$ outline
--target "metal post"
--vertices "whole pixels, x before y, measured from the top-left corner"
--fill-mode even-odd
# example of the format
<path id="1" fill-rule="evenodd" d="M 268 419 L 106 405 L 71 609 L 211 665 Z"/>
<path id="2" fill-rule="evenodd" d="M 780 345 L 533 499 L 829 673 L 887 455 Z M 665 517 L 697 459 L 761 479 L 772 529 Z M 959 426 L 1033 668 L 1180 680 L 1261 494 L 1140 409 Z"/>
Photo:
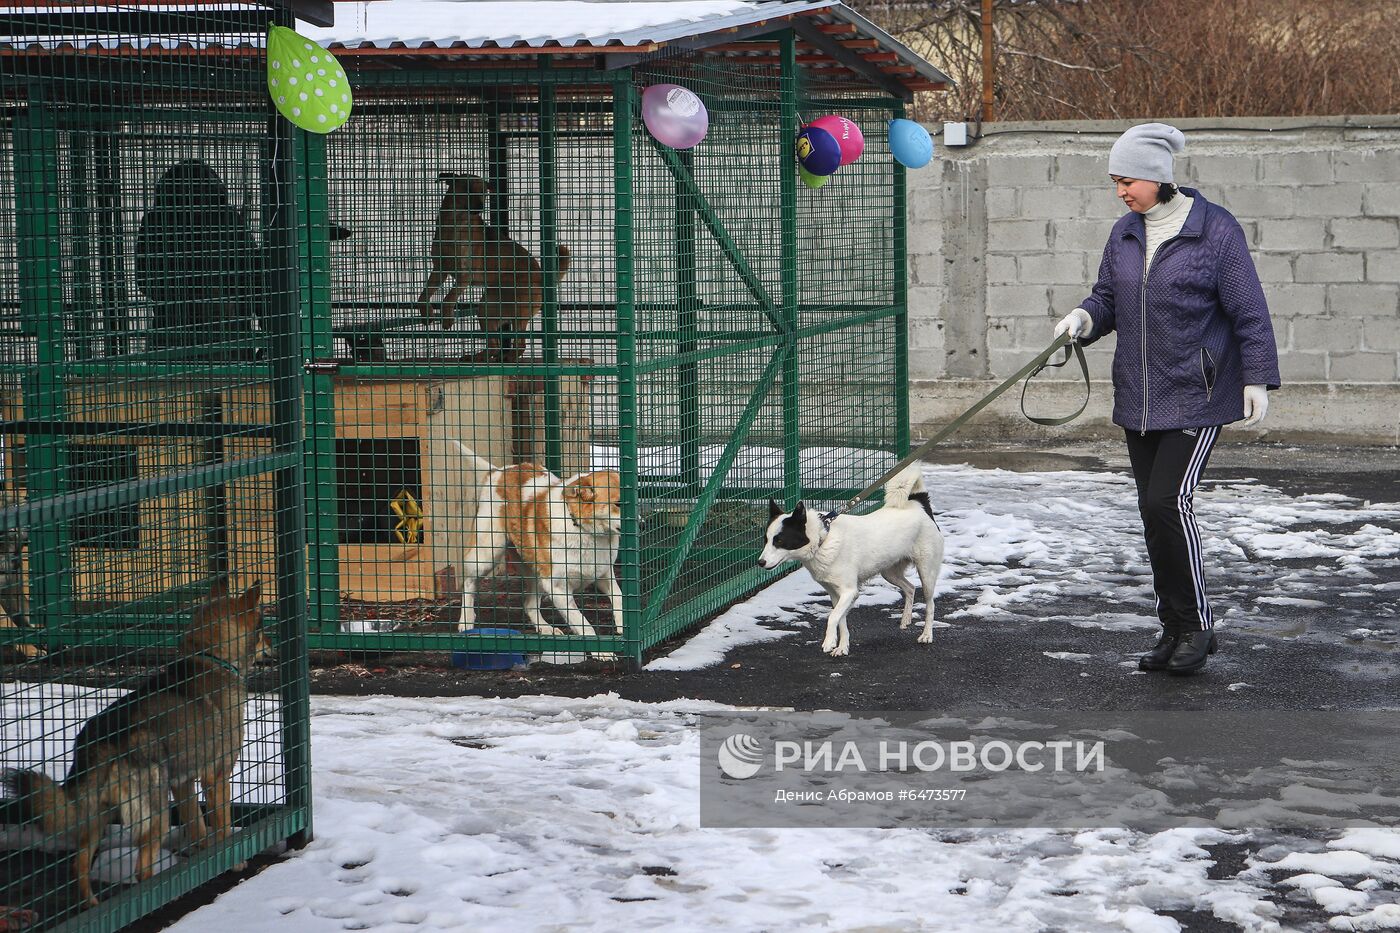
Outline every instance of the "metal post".
<path id="1" fill-rule="evenodd" d="M 490 191 L 489 205 L 490 223 L 505 232 L 509 227 L 509 174 L 507 138 L 501 127 L 501 114 L 499 109 L 493 108 L 489 116 L 488 129 L 488 165 L 487 178 Z"/>
<path id="2" fill-rule="evenodd" d="M 206 487 L 201 491 L 204 501 L 205 523 L 205 571 L 211 578 L 229 573 L 227 487 L 223 483 Z M 202 420 L 212 424 L 220 424 L 225 419 L 222 392 L 202 393 Z M 214 434 L 201 443 L 204 464 L 222 464 L 225 458 L 225 442 L 222 435 Z"/>
<path id="3" fill-rule="evenodd" d="M 799 289 L 797 263 L 797 194 L 798 174 L 790 148 L 798 130 L 797 102 L 799 93 L 795 33 L 789 30 L 782 32 L 780 42 L 781 69 L 780 86 L 780 233 L 781 319 L 786 326 L 787 339 L 783 349 L 782 390 L 784 469 L 784 500 L 790 508 L 802 496 L 799 455 L 800 429 L 799 344 L 795 335 L 799 322 Z"/>
<path id="4" fill-rule="evenodd" d="M 560 381 L 555 367 L 559 363 L 558 350 L 559 308 L 558 300 L 559 272 L 559 246 L 557 202 L 557 137 L 555 89 L 553 85 L 543 85 L 540 90 L 539 132 L 538 137 L 540 239 L 544 286 L 541 317 L 543 362 L 552 370 L 543 378 L 545 435 L 545 466 L 557 475 L 563 475 L 562 412 Z M 541 66 L 548 68 L 548 58 Z"/>
<path id="5" fill-rule="evenodd" d="M 125 333 L 129 327 L 127 316 L 131 303 L 127 282 L 123 240 L 122 208 L 119 148 L 120 142 L 116 127 L 103 127 L 94 153 L 96 221 L 97 225 L 104 335 L 104 355 L 109 358 L 128 354 L 129 340 Z"/>
<path id="6" fill-rule="evenodd" d="M 613 145 L 615 280 L 618 373 L 617 394 L 619 422 L 619 466 L 622 494 L 622 530 L 619 551 L 627 659 L 639 667 L 644 634 L 638 629 L 641 616 L 638 478 L 636 338 L 633 237 L 633 114 L 636 94 L 632 84 L 632 73 L 629 67 L 613 73 Z"/>
<path id="7" fill-rule="evenodd" d="M 87 132 L 71 133 L 68 153 L 69 171 L 69 226 L 67 237 L 71 245 L 74 340 L 74 359 L 79 360 L 91 360 L 93 351 L 92 343 L 96 303 L 91 260 L 91 237 L 92 209 L 88 185 L 90 160 L 92 149 L 92 135 Z"/>
<path id="8" fill-rule="evenodd" d="M 892 278 L 892 296 L 897 309 L 894 319 L 894 360 L 895 444 L 897 454 L 903 458 L 910 449 L 909 349 L 908 322 L 907 211 L 907 170 L 896 160 L 889 161 L 891 167 L 893 251 Z M 899 118 L 905 117 L 905 104 L 901 101 L 895 104 L 894 115 Z"/>
<path id="9" fill-rule="evenodd" d="M 299 848 L 312 838 L 310 738 L 306 626 L 305 521 L 302 491 L 305 485 L 302 383 L 304 360 L 300 341 L 301 285 L 297 269 L 307 226 L 300 222 L 299 197 L 305 184 L 304 133 L 273 112 L 269 102 L 269 137 L 273 145 L 264 164 L 263 192 L 264 242 L 268 273 L 264 285 L 268 292 L 273 451 L 293 455 L 291 465 L 274 472 L 275 540 L 280 705 L 282 714 L 282 750 L 288 808 L 305 814 L 304 826 L 289 842 Z M 291 15 L 283 11 L 276 17 L 283 25 L 295 26 Z"/>
<path id="10" fill-rule="evenodd" d="M 674 236 L 677 283 L 677 325 L 679 333 L 677 352 L 682 358 L 698 349 L 698 321 L 699 307 L 696 258 L 696 207 L 688 187 L 678 175 L 674 180 Z M 699 452 L 701 431 L 699 369 L 697 361 L 686 361 L 677 369 L 682 482 L 696 494 L 700 486 L 700 463 Z M 675 153 L 686 173 L 693 178 L 694 154 L 690 149 Z"/>
<path id="11" fill-rule="evenodd" d="M 309 543 L 307 572 L 311 581 L 308 628 L 317 632 L 339 631 L 340 588 L 335 426 L 336 413 L 334 377 L 323 367 L 310 367 L 302 372 L 305 431 L 305 513 Z M 302 313 L 301 328 L 305 359 L 327 361 L 334 355 L 330 285 L 330 259 L 327 233 L 329 224 L 327 138 L 316 134 L 302 134 L 304 161 L 303 183 L 298 202 L 305 212 L 299 224 L 304 230 L 307 275 L 301 280 Z"/>
<path id="12" fill-rule="evenodd" d="M 31 87 L 28 106 L 13 118 L 18 266 L 23 333 L 36 337 L 36 364 L 23 379 L 24 416 L 28 419 L 62 421 L 67 418 L 64 360 L 60 233 L 61 203 L 58 178 L 58 134 L 52 110 L 45 105 L 40 91 Z M 72 616 L 71 521 L 41 522 L 29 530 L 30 622 L 54 630 Z M 26 437 L 26 490 L 29 504 L 58 498 L 69 490 L 68 441 L 60 434 Z"/>

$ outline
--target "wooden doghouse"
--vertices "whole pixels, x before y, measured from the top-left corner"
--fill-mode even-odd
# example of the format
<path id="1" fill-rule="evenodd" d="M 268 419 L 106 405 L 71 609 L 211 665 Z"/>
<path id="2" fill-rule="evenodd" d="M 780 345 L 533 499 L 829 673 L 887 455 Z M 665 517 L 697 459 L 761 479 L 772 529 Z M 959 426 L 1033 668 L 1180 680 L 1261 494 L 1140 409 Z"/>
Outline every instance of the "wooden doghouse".
<path id="1" fill-rule="evenodd" d="M 392 380 L 336 379 L 340 587 L 342 598 L 379 602 L 454 596 L 460 573 L 458 563 L 476 512 L 478 486 L 484 479 L 452 443 L 459 442 L 496 466 L 528 461 L 543 462 L 546 437 L 541 384 L 530 377 L 486 376 L 456 379 Z M 590 469 L 589 376 L 562 377 L 559 415 L 565 476 Z M 414 523 L 415 504 L 422 523 Z"/>
<path id="2" fill-rule="evenodd" d="M 342 597 L 379 602 L 454 596 L 458 557 L 476 510 L 479 475 L 450 441 L 459 441 L 496 465 L 543 460 L 546 441 L 542 385 L 530 377 L 484 376 L 475 378 L 386 380 L 337 378 L 334 383 L 337 424 L 337 515 Z M 148 498 L 138 503 L 98 510 L 70 530 L 71 599 L 92 608 L 155 597 L 229 571 L 270 566 L 276 527 L 267 477 L 237 478 L 221 486 Z M 75 423 L 117 421 L 223 425 L 257 422 L 270 403 L 265 385 L 218 386 L 197 381 L 137 380 L 116 389 L 109 383 L 73 382 L 66 388 Z M 70 491 L 254 458 L 271 450 L 266 437 L 178 438 L 155 432 L 127 437 L 75 438 L 65 447 Z M 559 421 L 565 475 L 589 470 L 589 376 L 562 377 Z M 2 462 L 8 497 L 25 498 L 29 480 L 24 444 L 9 442 Z M 23 420 L 23 401 L 11 394 L 1 402 L 7 421 Z M 265 600 L 275 600 L 275 584 L 265 580 Z"/>

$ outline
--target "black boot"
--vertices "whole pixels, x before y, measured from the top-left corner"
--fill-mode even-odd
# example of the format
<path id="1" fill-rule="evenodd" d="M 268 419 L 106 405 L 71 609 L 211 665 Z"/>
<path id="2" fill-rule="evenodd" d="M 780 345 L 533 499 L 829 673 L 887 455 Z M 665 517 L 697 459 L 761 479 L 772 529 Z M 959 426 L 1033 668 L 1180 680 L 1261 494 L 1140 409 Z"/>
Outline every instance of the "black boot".
<path id="1" fill-rule="evenodd" d="M 1166 667 L 1169 672 L 1176 675 L 1192 674 L 1203 668 L 1209 655 L 1216 652 L 1217 644 L 1214 632 L 1202 630 L 1184 633 L 1180 636 L 1178 645 Z"/>
<path id="2" fill-rule="evenodd" d="M 1144 654 L 1139 657 L 1139 669 L 1145 671 L 1157 671 L 1166 669 L 1170 660 L 1178 645 L 1180 633 L 1164 629 L 1158 641 Z"/>

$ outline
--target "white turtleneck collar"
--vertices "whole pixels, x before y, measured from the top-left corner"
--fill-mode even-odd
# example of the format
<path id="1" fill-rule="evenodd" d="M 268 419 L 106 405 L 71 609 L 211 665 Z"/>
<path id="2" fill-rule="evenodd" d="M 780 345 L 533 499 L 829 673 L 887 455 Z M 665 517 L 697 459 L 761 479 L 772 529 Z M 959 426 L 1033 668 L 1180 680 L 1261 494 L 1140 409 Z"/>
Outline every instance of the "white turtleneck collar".
<path id="1" fill-rule="evenodd" d="M 1169 201 L 1157 203 L 1144 213 L 1144 221 L 1150 224 L 1166 222 L 1176 217 L 1179 213 L 1183 213 L 1182 219 L 1184 223 L 1184 214 L 1188 213 L 1193 199 L 1178 190 L 1178 194 Z"/>
<path id="2" fill-rule="evenodd" d="M 1177 196 L 1164 203 L 1159 202 L 1144 213 L 1146 239 L 1144 254 L 1144 275 L 1150 267 L 1158 248 L 1171 239 L 1179 234 L 1189 214 L 1193 199 L 1179 191 Z"/>

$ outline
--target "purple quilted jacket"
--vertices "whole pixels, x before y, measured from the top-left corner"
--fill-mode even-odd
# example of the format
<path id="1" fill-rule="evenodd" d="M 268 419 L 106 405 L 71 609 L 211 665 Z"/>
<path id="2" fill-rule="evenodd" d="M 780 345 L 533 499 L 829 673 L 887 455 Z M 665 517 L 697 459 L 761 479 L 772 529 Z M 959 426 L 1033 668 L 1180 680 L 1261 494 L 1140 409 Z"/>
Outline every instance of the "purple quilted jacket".
<path id="1" fill-rule="evenodd" d="M 1079 305 L 1091 315 L 1095 326 L 1088 343 L 1117 329 L 1119 334 L 1112 370 L 1115 393 L 1113 423 L 1137 431 L 1194 428 L 1229 423 L 1243 419 L 1242 387 L 1256 383 L 1278 389 L 1280 380 L 1275 339 L 1266 301 L 1240 225 L 1226 209 L 1208 201 L 1192 188 L 1180 189 L 1195 200 L 1179 234 L 1158 247 L 1149 271 L 1144 277 L 1145 225 L 1142 216 L 1132 211 L 1114 224 L 1092 294 Z"/>

